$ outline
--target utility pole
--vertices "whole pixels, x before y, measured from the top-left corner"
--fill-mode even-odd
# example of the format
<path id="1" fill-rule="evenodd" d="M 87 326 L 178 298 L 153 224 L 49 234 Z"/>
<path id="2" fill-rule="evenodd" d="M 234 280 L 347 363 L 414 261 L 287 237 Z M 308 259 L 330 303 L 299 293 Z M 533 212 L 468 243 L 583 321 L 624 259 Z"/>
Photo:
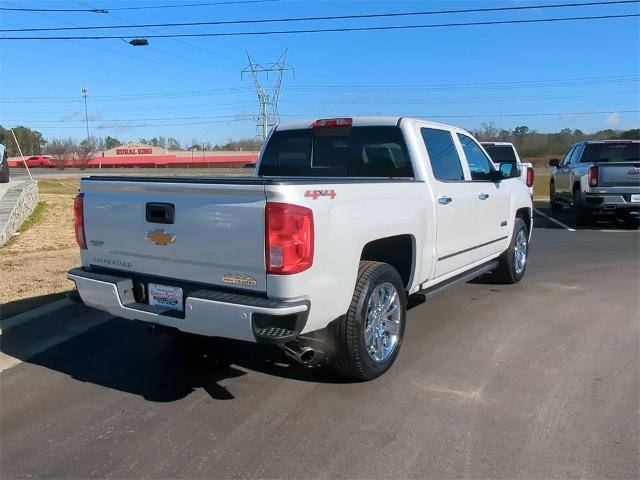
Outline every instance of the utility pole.
<path id="1" fill-rule="evenodd" d="M 88 115 L 87 102 L 88 92 L 88 88 L 86 87 L 82 87 L 81 89 L 82 97 L 84 98 L 85 114 L 86 123 L 87 143 L 89 140 L 89 132 Z"/>
<path id="2" fill-rule="evenodd" d="M 293 68 L 286 64 L 287 51 L 286 49 L 276 62 L 263 65 L 259 64 L 247 53 L 249 65 L 241 71 L 241 79 L 244 73 L 251 73 L 259 103 L 259 110 L 257 118 L 256 139 L 263 144 L 271 128 L 276 125 L 279 121 L 278 101 L 283 77 L 286 71 L 293 71 Z M 271 83 L 266 82 L 260 83 L 259 74 L 266 74 L 266 80 L 269 80 L 269 73 L 276 72 L 276 79 Z"/>

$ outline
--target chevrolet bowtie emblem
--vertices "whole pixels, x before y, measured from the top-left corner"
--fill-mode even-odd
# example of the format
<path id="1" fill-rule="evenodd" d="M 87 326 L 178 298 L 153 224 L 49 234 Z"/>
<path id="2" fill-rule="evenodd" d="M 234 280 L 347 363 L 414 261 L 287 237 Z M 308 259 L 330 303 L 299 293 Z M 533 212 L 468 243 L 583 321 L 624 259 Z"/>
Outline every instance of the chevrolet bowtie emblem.
<path id="1" fill-rule="evenodd" d="M 176 239 L 175 235 L 167 232 L 162 229 L 158 229 L 146 233 L 146 239 L 153 241 L 157 245 L 166 245 L 170 243 L 174 243 Z"/>

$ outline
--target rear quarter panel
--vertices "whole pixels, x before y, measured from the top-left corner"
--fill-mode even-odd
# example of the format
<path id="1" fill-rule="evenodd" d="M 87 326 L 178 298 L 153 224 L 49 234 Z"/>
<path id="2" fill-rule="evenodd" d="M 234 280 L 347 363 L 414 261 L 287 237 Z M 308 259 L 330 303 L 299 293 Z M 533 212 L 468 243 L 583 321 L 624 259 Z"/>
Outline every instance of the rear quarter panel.
<path id="1" fill-rule="evenodd" d="M 422 247 L 431 233 L 426 226 L 435 224 L 428 207 L 427 185 L 420 181 L 397 182 L 392 181 L 383 183 L 348 183 L 304 185 L 275 185 L 266 187 L 267 201 L 291 203 L 311 208 L 314 216 L 314 258 L 312 267 L 302 273 L 294 275 L 267 275 L 267 291 L 269 298 L 310 299 L 311 309 L 304 333 L 325 327 L 328 323 L 346 313 L 349 307 L 356 283 L 360 258 L 364 246 L 374 240 L 391 236 L 406 234 L 411 235 L 414 247 L 412 272 L 422 261 Z M 315 199 L 305 196 L 306 190 L 333 190 L 336 194 L 334 199 L 324 195 Z M 421 279 L 412 278 L 411 283 L 417 282 Z"/>

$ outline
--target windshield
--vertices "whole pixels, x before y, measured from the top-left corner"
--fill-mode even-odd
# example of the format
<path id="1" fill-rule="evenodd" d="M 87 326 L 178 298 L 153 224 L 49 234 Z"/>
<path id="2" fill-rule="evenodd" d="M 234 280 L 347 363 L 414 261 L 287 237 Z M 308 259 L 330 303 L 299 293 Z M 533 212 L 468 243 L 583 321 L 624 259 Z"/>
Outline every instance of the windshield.
<path id="1" fill-rule="evenodd" d="M 483 147 L 489 155 L 494 163 L 517 163 L 517 161 L 513 147 L 510 145 L 483 145 Z"/>
<path id="2" fill-rule="evenodd" d="M 377 127 L 323 128 L 277 131 L 270 137 L 260 164 L 258 175 L 263 176 L 380 177 L 413 177 L 413 171 L 402 132 L 398 127 L 376 126 Z"/>
<path id="3" fill-rule="evenodd" d="M 635 162 L 640 161 L 640 143 L 624 142 L 626 143 L 613 143 L 591 144 L 586 144 L 585 148 L 580 161 L 583 162 Z"/>

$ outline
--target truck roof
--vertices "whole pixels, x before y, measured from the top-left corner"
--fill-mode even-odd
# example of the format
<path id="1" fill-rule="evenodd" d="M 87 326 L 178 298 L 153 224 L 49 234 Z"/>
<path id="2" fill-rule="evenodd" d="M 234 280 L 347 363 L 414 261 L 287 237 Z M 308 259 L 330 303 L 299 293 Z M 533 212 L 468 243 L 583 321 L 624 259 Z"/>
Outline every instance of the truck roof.
<path id="1" fill-rule="evenodd" d="M 281 123 L 276 126 L 278 131 L 287 130 L 295 130 L 311 128 L 314 121 L 321 119 L 334 118 L 351 118 L 353 122 L 352 125 L 357 127 L 366 126 L 397 126 L 402 119 L 413 120 L 419 121 L 435 127 L 442 127 L 461 130 L 459 127 L 433 122 L 418 118 L 413 117 L 391 116 L 347 116 L 341 117 L 338 116 L 334 117 L 320 117 Z"/>
<path id="2" fill-rule="evenodd" d="M 509 146 L 513 147 L 513 143 L 509 142 L 490 142 L 486 141 L 488 142 L 480 142 L 483 146 L 487 145 L 488 146 Z"/>
<path id="3" fill-rule="evenodd" d="M 612 143 L 612 144 L 635 143 L 640 143 L 640 140 L 624 139 L 611 139 L 609 140 L 591 140 L 580 142 L 576 144 L 607 144 Z"/>

